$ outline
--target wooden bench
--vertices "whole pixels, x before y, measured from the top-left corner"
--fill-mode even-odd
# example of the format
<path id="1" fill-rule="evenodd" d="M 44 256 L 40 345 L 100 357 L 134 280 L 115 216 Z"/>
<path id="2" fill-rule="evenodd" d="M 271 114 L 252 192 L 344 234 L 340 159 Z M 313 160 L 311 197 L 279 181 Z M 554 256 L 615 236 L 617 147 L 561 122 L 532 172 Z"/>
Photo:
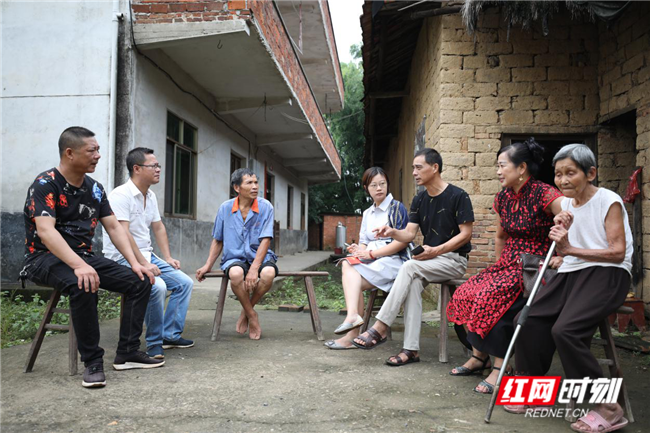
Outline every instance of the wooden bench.
<path id="1" fill-rule="evenodd" d="M 304 280 L 313 330 L 319 340 L 324 340 L 320 318 L 315 295 L 312 277 L 327 277 L 330 273 L 323 271 L 314 271 L 284 272 L 280 271 L 276 277 L 302 277 Z M 219 335 L 227 291 L 228 280 L 223 271 L 205 273 L 205 278 L 221 278 L 222 280 L 212 331 L 211 341 L 216 341 Z"/>
<path id="2" fill-rule="evenodd" d="M 66 314 L 70 317 L 70 309 L 64 309 L 56 308 L 61 296 L 61 292 L 57 290 L 52 290 L 52 294 L 47 304 L 43 318 L 31 345 L 28 355 L 27 361 L 23 372 L 27 373 L 31 372 L 39 352 L 47 330 L 68 331 L 69 337 L 69 375 L 77 375 L 78 358 L 77 353 L 77 341 L 71 316 L 67 325 L 61 325 L 51 324 L 52 317 L 54 313 Z"/>
<path id="3" fill-rule="evenodd" d="M 65 309 L 57 308 L 61 295 L 60 291 L 52 289 L 52 294 L 46 306 L 44 316 L 33 340 L 30 348 L 24 370 L 25 374 L 31 372 L 37 358 L 47 330 L 67 331 L 69 338 L 69 375 L 76 375 L 78 371 L 78 344 L 72 321 L 70 314 L 70 309 Z M 64 314 L 68 314 L 68 324 L 62 325 L 52 324 L 51 321 L 54 313 Z M 120 321 L 121 321 L 124 304 L 124 296 L 120 294 Z M 39 286 L 44 287 L 49 288 L 46 286 Z"/>
<path id="4" fill-rule="evenodd" d="M 373 313 L 377 313 L 380 309 L 388 295 L 387 293 L 376 288 L 370 291 L 364 313 L 363 317 L 364 323 L 360 329 L 360 333 L 367 331 L 369 325 L 369 321 Z M 392 331 L 391 327 L 388 327 L 388 332 L 387 336 L 388 340 L 392 340 Z M 377 304 L 378 300 L 380 302 Z"/>
<path id="5" fill-rule="evenodd" d="M 446 313 L 447 306 L 452 295 L 458 286 L 464 283 L 467 279 L 459 279 L 431 284 L 441 284 L 439 301 L 440 309 L 440 324 L 439 347 L 439 362 L 444 363 L 448 363 L 448 350 L 447 346 L 448 338 L 448 321 Z M 361 332 L 365 332 L 369 325 L 369 320 L 373 312 L 377 311 L 379 307 L 374 305 L 377 300 L 384 300 L 388 295 L 384 292 L 374 288 L 370 293 L 364 314 L 364 319 L 365 323 L 362 327 Z M 392 334 L 389 327 L 389 332 L 388 337 L 392 340 Z"/>
<path id="6" fill-rule="evenodd" d="M 439 362 L 444 363 L 448 363 L 448 323 L 449 323 L 446 312 L 450 299 L 457 287 L 461 285 L 467 281 L 467 279 L 457 279 L 433 284 L 440 284 L 441 286 L 439 301 L 440 309 L 440 325 L 439 348 Z"/>

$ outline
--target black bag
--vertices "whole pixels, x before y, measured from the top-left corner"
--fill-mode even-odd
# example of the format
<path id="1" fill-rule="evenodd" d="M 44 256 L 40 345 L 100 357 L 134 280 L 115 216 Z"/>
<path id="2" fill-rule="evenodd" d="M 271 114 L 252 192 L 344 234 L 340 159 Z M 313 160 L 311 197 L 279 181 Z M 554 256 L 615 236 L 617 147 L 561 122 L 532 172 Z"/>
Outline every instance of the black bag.
<path id="1" fill-rule="evenodd" d="M 545 256 L 533 255 L 534 254 L 520 253 L 520 261 L 522 268 L 522 280 L 524 292 L 524 298 L 528 298 L 533 289 L 539 273 L 546 258 Z M 557 270 L 548 267 L 544 274 L 541 284 L 545 285 L 557 274 Z"/>

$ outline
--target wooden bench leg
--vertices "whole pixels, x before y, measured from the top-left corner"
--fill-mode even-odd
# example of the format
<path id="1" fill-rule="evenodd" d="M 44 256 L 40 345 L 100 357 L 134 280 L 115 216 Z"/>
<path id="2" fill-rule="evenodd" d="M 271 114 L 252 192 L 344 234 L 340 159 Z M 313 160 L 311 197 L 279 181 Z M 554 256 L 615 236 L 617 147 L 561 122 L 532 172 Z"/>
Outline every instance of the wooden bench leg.
<path id="1" fill-rule="evenodd" d="M 52 317 L 61 295 L 60 291 L 54 290 L 46 306 L 44 316 L 39 327 L 32 343 L 24 370 L 25 373 L 31 372 L 41 347 L 46 331 L 46 325 L 50 323 Z"/>
<path id="2" fill-rule="evenodd" d="M 378 289 L 373 289 L 369 294 L 367 304 L 365 309 L 363 318 L 364 322 L 361 328 L 360 332 L 362 333 L 366 331 L 369 327 L 369 323 L 376 298 L 378 293 Z"/>
<path id="3" fill-rule="evenodd" d="M 615 378 L 623 377 L 619 361 L 615 347 L 615 343 L 612 335 L 608 320 L 604 319 L 599 326 L 601 337 L 606 343 L 604 347 L 607 359 L 613 361 L 609 366 L 610 377 Z M 634 423 L 634 418 L 624 379 L 623 379 L 618 402 L 625 410 L 627 419 L 630 423 Z"/>
<path id="4" fill-rule="evenodd" d="M 446 314 L 446 310 L 450 299 L 450 293 L 456 288 L 452 289 L 448 284 L 441 284 L 440 297 L 440 324 L 439 347 L 439 362 L 444 363 L 448 363 L 448 350 L 447 346 L 448 340 L 448 319 Z"/>
<path id="5" fill-rule="evenodd" d="M 305 276 L 304 279 L 308 300 L 310 308 L 310 314 L 313 328 L 318 340 L 323 341 L 324 339 L 319 313 L 316 300 L 315 293 L 312 280 L 310 276 Z"/>
<path id="6" fill-rule="evenodd" d="M 72 318 L 70 312 L 69 319 L 69 374 L 72 376 L 76 375 L 78 371 L 78 345 L 73 323 Z"/>
<path id="7" fill-rule="evenodd" d="M 211 338 L 211 341 L 215 341 L 219 338 L 220 327 L 222 319 L 225 303 L 227 291 L 228 278 L 222 276 L 222 282 L 220 290 L 216 309 Z"/>

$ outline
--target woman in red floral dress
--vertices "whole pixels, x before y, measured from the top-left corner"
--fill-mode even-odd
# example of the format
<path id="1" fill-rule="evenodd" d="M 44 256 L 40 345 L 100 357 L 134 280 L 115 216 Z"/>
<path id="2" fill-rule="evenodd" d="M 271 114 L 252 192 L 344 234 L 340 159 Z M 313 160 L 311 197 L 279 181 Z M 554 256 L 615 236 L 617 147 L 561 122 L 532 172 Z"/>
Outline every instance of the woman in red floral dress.
<path id="1" fill-rule="evenodd" d="M 470 279 L 456 290 L 447 308 L 447 313 L 449 320 L 462 325 L 468 332 L 467 339 L 472 346 L 473 355 L 464 365 L 453 369 L 449 374 L 457 376 L 470 375 L 490 368 L 490 355 L 494 356 L 493 369 L 490 375 L 475 388 L 475 392 L 491 394 L 510 341 L 514 332 L 513 318 L 524 307 L 522 269 L 519 261 L 521 253 L 546 255 L 551 244 L 548 235 L 553 223 L 553 216 L 561 211 L 561 195 L 554 187 L 534 179 L 543 160 L 544 149 L 531 138 L 523 143 L 514 143 L 502 148 L 498 153 L 498 163 L 497 176 L 504 189 L 495 196 L 494 209 L 497 215 L 495 247 L 497 262 Z M 551 266 L 556 267 L 560 264 L 559 258 L 554 258 Z"/>

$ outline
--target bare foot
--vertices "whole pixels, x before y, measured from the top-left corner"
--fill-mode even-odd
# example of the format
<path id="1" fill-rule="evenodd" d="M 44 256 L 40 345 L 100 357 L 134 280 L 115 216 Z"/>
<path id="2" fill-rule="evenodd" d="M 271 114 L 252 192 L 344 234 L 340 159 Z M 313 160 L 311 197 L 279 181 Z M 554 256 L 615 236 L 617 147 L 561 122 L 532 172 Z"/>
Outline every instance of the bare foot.
<path id="1" fill-rule="evenodd" d="M 259 340 L 261 337 L 262 331 L 259 322 L 257 313 L 254 313 L 254 316 L 249 318 L 248 322 L 249 328 L 249 338 L 253 340 Z"/>
<path id="2" fill-rule="evenodd" d="M 248 330 L 248 319 L 244 311 L 245 310 L 242 310 L 239 318 L 236 325 L 236 332 L 243 334 Z"/>
<path id="3" fill-rule="evenodd" d="M 618 404 L 599 404 L 592 410 L 600 415 L 608 422 L 612 425 L 619 423 L 624 414 L 622 407 Z M 570 426 L 574 431 L 578 431 L 591 432 L 592 430 L 587 424 L 580 420 Z"/>

